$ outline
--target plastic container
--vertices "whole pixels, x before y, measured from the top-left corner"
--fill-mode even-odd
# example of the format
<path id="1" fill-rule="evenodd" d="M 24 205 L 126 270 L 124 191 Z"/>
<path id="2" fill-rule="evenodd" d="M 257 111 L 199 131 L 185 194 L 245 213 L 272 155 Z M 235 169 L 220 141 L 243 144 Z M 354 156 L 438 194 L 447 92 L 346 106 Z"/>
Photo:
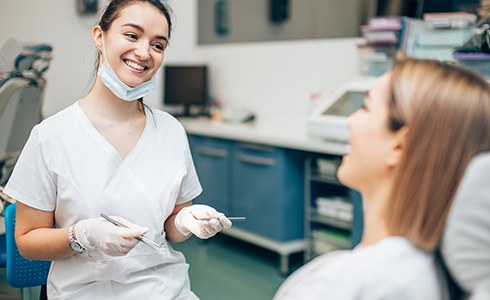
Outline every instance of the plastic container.
<path id="1" fill-rule="evenodd" d="M 359 49 L 361 74 L 367 76 L 379 76 L 388 71 L 392 68 L 394 62 L 394 58 L 397 49 L 396 46 L 379 46 L 359 45 L 358 48 Z"/>
<path id="2" fill-rule="evenodd" d="M 473 27 L 476 23 L 477 15 L 469 13 L 463 12 L 451 12 L 449 13 L 425 13 L 423 16 L 425 23 L 428 28 L 437 29 L 445 29 L 466 28 Z"/>
<path id="3" fill-rule="evenodd" d="M 420 46 L 424 46 L 435 47 L 439 46 L 444 47 L 457 47 L 462 45 L 466 42 L 471 38 L 473 34 L 471 30 L 463 29 L 441 30 L 434 30 L 424 29 L 417 34 L 416 43 Z"/>

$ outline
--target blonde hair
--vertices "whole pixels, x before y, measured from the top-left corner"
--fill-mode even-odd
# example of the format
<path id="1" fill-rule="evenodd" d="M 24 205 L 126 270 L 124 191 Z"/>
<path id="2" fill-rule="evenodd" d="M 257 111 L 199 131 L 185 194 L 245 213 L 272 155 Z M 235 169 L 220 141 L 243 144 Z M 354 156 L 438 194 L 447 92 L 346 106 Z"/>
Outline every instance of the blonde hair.
<path id="1" fill-rule="evenodd" d="M 472 157 L 481 152 L 490 150 L 490 88 L 488 83 L 480 76 L 472 71 L 442 62 L 410 59 L 405 58 L 397 62 L 392 71 L 388 126 L 393 132 L 405 126 L 408 131 L 398 172 L 396 176 L 391 198 L 386 208 L 387 226 L 390 234 L 406 237 L 421 249 L 432 251 L 438 246 L 450 206 L 465 169 Z"/>

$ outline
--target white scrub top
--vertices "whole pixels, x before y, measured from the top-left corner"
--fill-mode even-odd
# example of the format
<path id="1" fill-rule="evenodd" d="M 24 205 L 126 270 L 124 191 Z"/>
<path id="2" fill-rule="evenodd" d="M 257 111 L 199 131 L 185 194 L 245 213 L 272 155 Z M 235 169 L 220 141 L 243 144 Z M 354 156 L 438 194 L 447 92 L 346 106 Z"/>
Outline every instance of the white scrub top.
<path id="1" fill-rule="evenodd" d="M 423 300 L 446 299 L 446 285 L 439 275 L 439 270 L 432 254 L 422 251 L 417 248 L 406 239 L 401 237 L 391 237 L 369 246 L 360 247 L 350 251 L 337 251 L 324 254 L 316 258 L 292 274 L 280 287 L 273 299 L 277 300 L 298 299 L 329 299 L 342 300 L 365 299 Z"/>
<path id="2" fill-rule="evenodd" d="M 34 128 L 4 192 L 20 202 L 40 210 L 55 212 L 55 227 L 68 227 L 83 219 L 97 217 L 102 213 L 126 218 L 132 222 L 149 228 L 148 237 L 165 245 L 162 251 L 155 250 L 141 242 L 124 257 L 110 257 L 96 250 L 52 262 L 47 285 L 49 299 L 146 299 L 198 299 L 191 291 L 188 276 L 188 267 L 182 254 L 173 250 L 165 238 L 164 223 L 176 205 L 193 199 L 202 191 L 192 160 L 185 131 L 177 120 L 165 112 L 146 109 L 146 124 L 138 143 L 123 161 L 118 152 L 99 133 L 88 120 L 77 102 L 66 109 L 45 120 Z"/>

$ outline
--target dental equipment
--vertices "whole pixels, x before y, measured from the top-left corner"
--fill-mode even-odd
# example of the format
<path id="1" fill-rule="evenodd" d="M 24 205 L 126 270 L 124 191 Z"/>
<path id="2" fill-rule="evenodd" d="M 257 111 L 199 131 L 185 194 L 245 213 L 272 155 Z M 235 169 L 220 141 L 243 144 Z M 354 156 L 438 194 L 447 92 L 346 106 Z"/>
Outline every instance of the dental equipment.
<path id="1" fill-rule="evenodd" d="M 139 237 L 137 237 L 137 239 L 151 247 L 155 249 L 156 250 L 160 250 L 163 248 L 162 245 L 159 244 L 155 242 L 143 235 Z M 103 213 L 101 213 L 100 216 L 102 217 L 113 224 L 120 227 L 129 228 L 129 227 L 122 223 L 110 217 Z"/>
<path id="2" fill-rule="evenodd" d="M 246 217 L 242 216 L 240 217 L 226 217 L 230 220 L 235 221 L 245 221 L 246 219 Z"/>

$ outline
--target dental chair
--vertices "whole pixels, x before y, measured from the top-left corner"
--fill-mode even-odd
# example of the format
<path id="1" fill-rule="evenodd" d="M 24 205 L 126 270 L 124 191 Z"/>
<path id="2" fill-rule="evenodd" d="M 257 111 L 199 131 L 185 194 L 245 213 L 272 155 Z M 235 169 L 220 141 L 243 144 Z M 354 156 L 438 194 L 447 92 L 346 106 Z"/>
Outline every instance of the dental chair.
<path id="1" fill-rule="evenodd" d="M 30 46 L 23 46 L 15 40 L 11 39 L 6 42 L 0 50 L 0 224 L 4 224 L 3 219 L 4 208 L 12 201 L 3 192 L 3 187 L 8 180 L 23 147 L 33 127 L 42 120 L 41 112 L 43 95 L 46 82 L 44 75 L 48 68 L 52 57 L 52 47 L 45 44 Z M 0 225 L 0 267 L 6 267 L 7 256 L 6 237 L 4 228 Z"/>
<path id="2" fill-rule="evenodd" d="M 42 98 L 46 81 L 43 75 L 49 67 L 51 59 L 52 47 L 48 45 L 43 44 L 30 47 L 23 47 L 14 40 L 9 40 L 5 46 L 0 50 L 0 171 L 0 186 L 5 185 L 33 126 L 40 122 L 42 118 L 41 116 Z"/>
<path id="3" fill-rule="evenodd" d="M 466 171 L 455 198 L 448 217 L 441 247 L 441 251 L 444 262 L 451 276 L 461 291 L 462 295 L 455 299 L 486 300 L 490 299 L 490 152 L 479 155 L 472 160 Z"/>

